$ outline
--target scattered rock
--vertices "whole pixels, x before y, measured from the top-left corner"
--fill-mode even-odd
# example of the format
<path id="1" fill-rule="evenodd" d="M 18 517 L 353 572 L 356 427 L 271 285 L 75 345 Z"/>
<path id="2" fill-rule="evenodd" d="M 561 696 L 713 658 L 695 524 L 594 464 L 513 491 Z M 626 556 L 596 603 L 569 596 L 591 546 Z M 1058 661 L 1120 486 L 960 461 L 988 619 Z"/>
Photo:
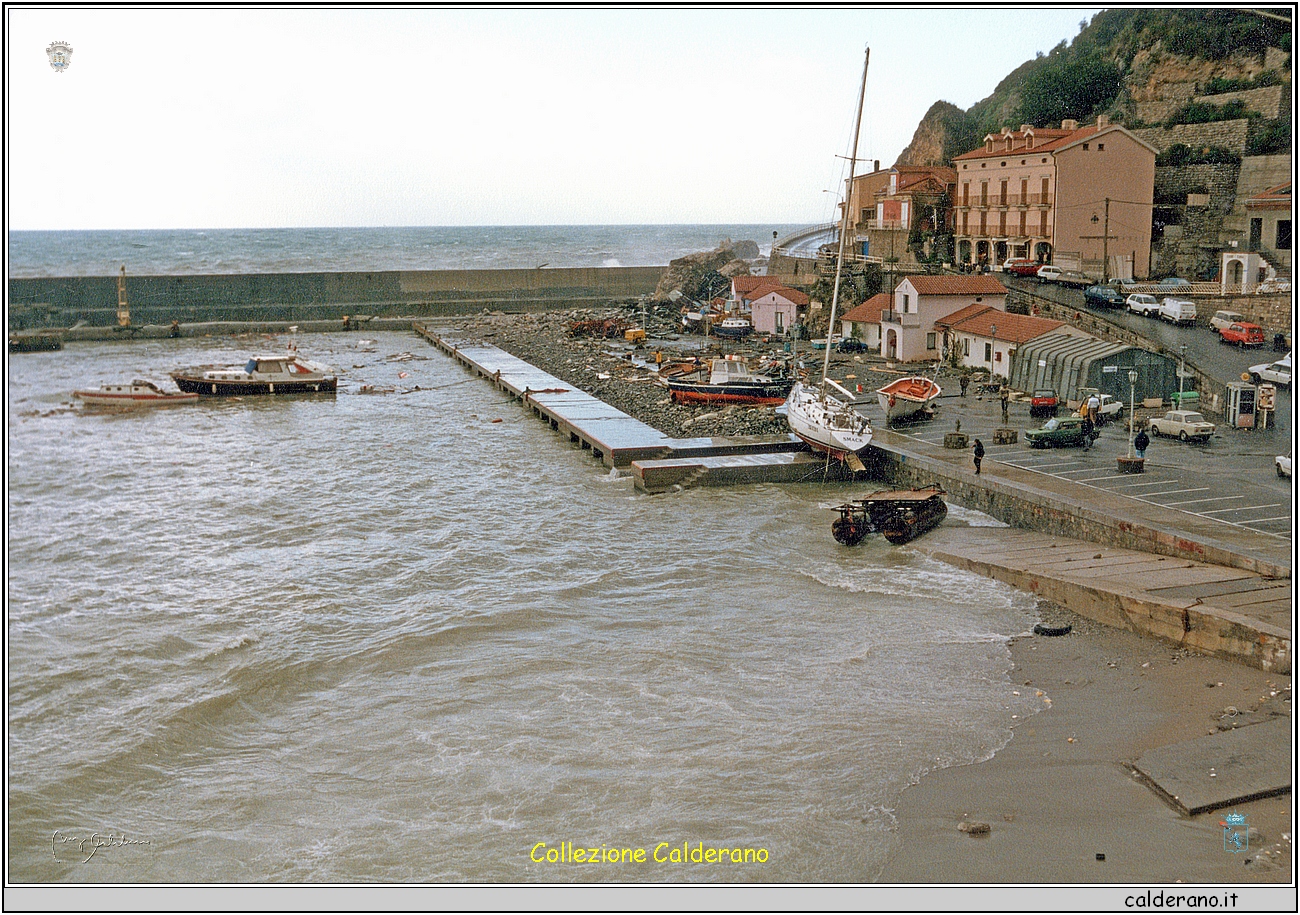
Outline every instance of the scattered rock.
<path id="1" fill-rule="evenodd" d="M 963 821 L 958 826 L 958 830 L 969 835 L 976 836 L 982 836 L 990 834 L 991 830 L 990 824 L 982 822 L 970 821 Z"/>

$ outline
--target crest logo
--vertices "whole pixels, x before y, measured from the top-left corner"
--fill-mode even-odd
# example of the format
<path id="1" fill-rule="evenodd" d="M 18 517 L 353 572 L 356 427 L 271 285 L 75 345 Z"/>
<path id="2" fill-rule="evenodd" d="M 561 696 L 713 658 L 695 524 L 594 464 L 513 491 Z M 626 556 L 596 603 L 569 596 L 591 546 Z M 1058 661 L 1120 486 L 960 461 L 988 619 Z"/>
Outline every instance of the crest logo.
<path id="1" fill-rule="evenodd" d="M 1219 823 L 1223 828 L 1224 847 L 1225 851 L 1236 854 L 1249 850 L 1249 829 L 1245 815 L 1233 812 L 1226 815 Z"/>
<path id="2" fill-rule="evenodd" d="M 70 65 L 70 61 L 73 49 L 67 42 L 57 41 L 50 44 L 46 49 L 51 67 L 58 73 L 64 72 Z"/>

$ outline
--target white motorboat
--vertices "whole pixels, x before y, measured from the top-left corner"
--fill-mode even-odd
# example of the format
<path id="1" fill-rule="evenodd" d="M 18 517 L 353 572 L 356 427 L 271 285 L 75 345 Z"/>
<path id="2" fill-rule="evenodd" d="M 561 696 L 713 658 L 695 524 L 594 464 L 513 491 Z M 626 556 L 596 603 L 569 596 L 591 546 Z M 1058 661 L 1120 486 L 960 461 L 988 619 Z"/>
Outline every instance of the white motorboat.
<path id="1" fill-rule="evenodd" d="M 137 379 L 128 384 L 103 384 L 99 388 L 74 391 L 74 396 L 89 406 L 124 408 L 163 406 L 195 402 L 199 399 L 197 394 L 177 391 L 166 391 L 151 381 Z"/>
<path id="2" fill-rule="evenodd" d="M 876 391 L 881 406 L 886 414 L 887 422 L 908 418 L 922 413 L 933 414 L 933 402 L 941 393 L 941 387 L 931 379 L 921 376 L 909 376 L 894 380 Z"/>

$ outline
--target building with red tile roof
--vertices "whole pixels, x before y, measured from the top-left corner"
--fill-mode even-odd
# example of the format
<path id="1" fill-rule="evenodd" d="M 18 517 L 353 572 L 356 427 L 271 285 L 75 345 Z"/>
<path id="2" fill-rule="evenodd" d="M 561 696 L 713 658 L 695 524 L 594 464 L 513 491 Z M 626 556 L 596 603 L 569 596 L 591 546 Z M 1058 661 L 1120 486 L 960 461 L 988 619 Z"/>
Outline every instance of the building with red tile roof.
<path id="1" fill-rule="evenodd" d="M 880 343 L 880 322 L 882 313 L 890 310 L 894 296 L 889 293 L 878 293 L 841 316 L 841 333 L 845 338 L 854 337 L 863 341 L 870 350 L 879 352 Z"/>
<path id="2" fill-rule="evenodd" d="M 1103 115 L 1092 125 L 1081 127 L 1074 120 L 1063 121 L 1059 130 L 1025 125 L 985 136 L 982 146 L 955 157 L 954 233 L 956 263 L 995 265 L 1011 258 L 1029 258 L 1102 277 L 1121 276 L 1147 277 L 1149 271 L 1152 209 L 1156 149 Z"/>
<path id="3" fill-rule="evenodd" d="M 980 275 L 917 275 L 904 277 L 893 290 L 889 309 L 880 313 L 880 331 L 881 355 L 902 362 L 937 360 L 942 357 L 941 334 L 935 323 L 970 306 L 990 307 L 1004 313 L 1007 290 L 995 277 Z"/>
<path id="4" fill-rule="evenodd" d="M 756 332 L 784 335 L 796 324 L 801 322 L 810 302 L 808 295 L 800 291 L 777 284 L 758 286 L 748 294 L 753 297 L 748 300 L 751 311 L 751 319 Z"/>
<path id="5" fill-rule="evenodd" d="M 943 350 L 949 354 L 954 354 L 957 365 L 973 368 L 989 368 L 991 373 L 1008 377 L 1012 358 L 1019 345 L 1052 332 L 1088 336 L 1063 322 L 1032 316 L 1005 312 L 984 304 L 973 304 L 934 322 L 943 336 Z"/>

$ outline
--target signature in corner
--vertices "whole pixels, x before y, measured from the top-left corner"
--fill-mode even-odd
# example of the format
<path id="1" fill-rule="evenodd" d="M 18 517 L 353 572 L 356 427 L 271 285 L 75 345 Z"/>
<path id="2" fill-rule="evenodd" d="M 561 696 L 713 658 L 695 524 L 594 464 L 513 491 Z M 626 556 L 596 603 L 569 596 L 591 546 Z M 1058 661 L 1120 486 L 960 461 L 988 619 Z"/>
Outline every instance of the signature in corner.
<path id="1" fill-rule="evenodd" d="M 91 861 L 101 848 L 136 846 L 152 847 L 152 841 L 128 838 L 124 833 L 119 834 L 94 832 L 88 836 L 71 835 L 55 829 L 51 839 L 52 854 L 58 860 L 60 847 L 75 847 L 78 853 L 85 856 L 82 864 Z"/>

